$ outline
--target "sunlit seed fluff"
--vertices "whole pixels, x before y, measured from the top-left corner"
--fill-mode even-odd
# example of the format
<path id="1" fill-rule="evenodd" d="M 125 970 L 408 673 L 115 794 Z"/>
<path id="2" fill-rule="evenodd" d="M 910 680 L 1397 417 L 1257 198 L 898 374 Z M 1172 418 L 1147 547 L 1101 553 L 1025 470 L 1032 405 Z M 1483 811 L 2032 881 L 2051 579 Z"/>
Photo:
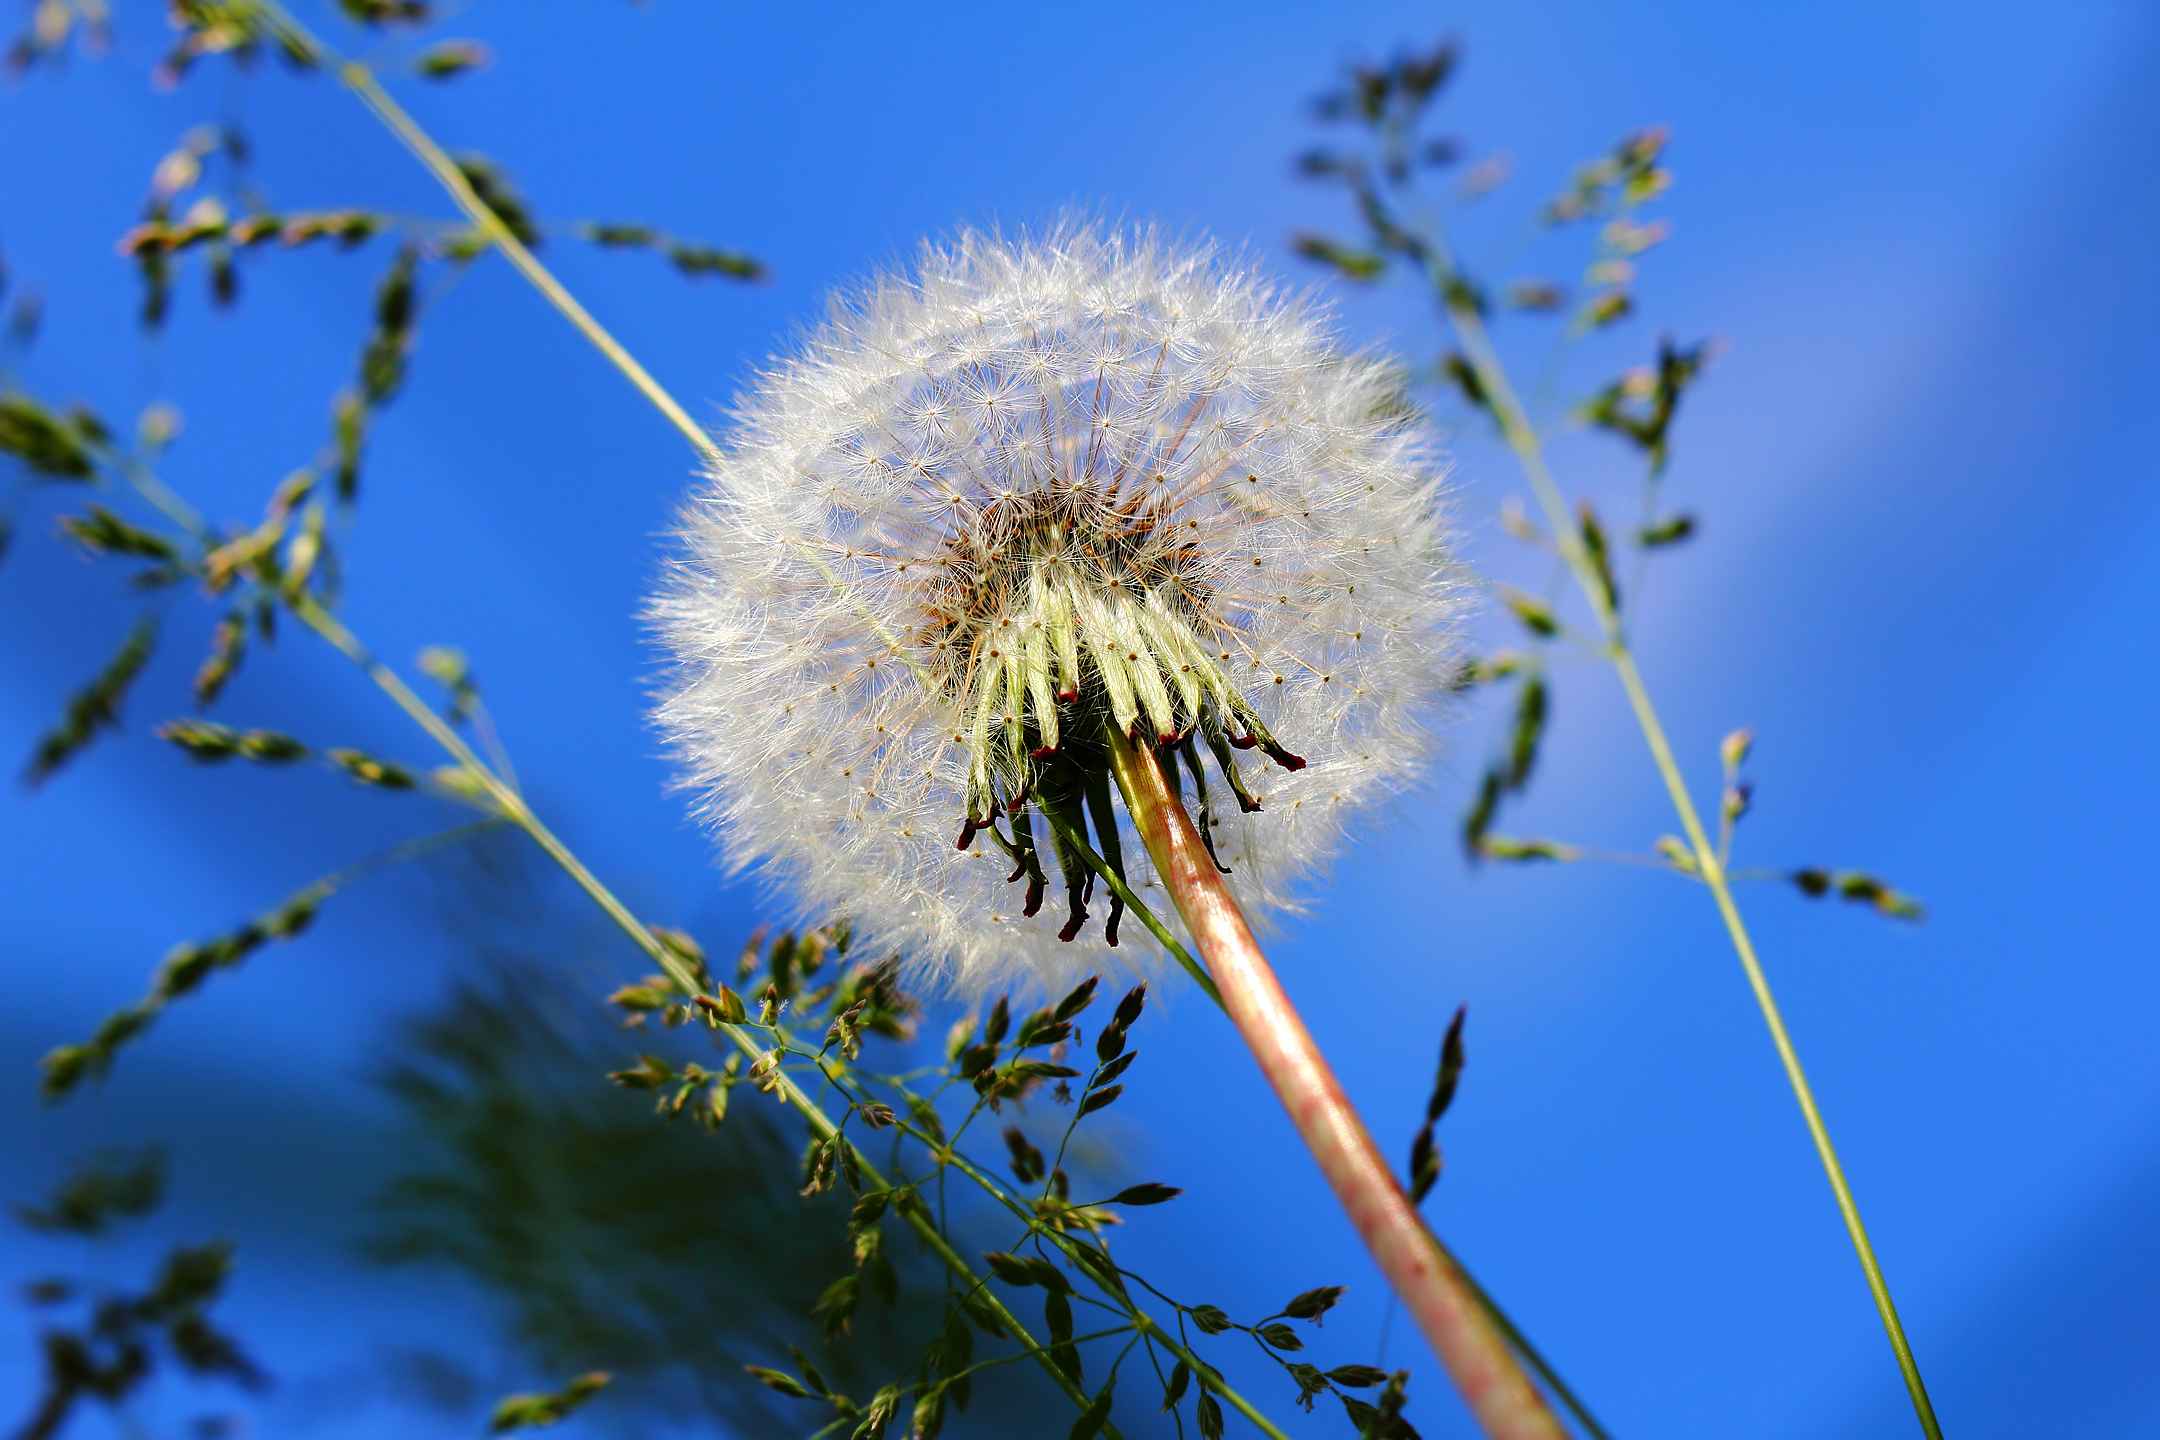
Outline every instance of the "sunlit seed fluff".
<path id="1" fill-rule="evenodd" d="M 1233 805 L 1223 768 L 1208 774 L 1213 845 L 1248 909 L 1284 908 L 1360 810 L 1402 792 L 1429 749 L 1420 717 L 1445 688 L 1459 587 L 1437 501 L 1431 438 L 1402 412 L 1399 371 L 1338 349 L 1324 314 L 1212 248 L 1140 232 L 1071 225 L 1019 239 L 971 230 L 923 251 L 915 268 L 834 298 L 827 320 L 762 375 L 739 403 L 719 460 L 684 512 L 678 553 L 652 613 L 675 663 L 659 717 L 734 866 L 764 865 L 807 916 L 848 916 L 869 944 L 892 947 L 968 989 L 1035 978 L 1048 985 L 1102 961 L 1103 934 L 1053 912 L 1032 915 L 1053 841 L 1035 809 L 1097 774 L 1105 725 L 1148 741 L 1184 740 L 1186 795 L 1201 761 L 1248 767 Z M 1121 847 L 1134 888 L 1167 913 L 1130 831 Z"/>

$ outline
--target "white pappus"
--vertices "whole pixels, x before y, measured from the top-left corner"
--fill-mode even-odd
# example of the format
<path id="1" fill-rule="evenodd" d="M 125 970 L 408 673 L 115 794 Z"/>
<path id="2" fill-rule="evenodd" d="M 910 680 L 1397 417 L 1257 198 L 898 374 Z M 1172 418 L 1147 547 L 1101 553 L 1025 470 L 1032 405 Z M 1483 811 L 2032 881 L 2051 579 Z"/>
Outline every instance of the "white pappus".
<path id="1" fill-rule="evenodd" d="M 1355 812 L 1406 788 L 1428 756 L 1425 717 L 1451 678 L 1461 586 L 1437 496 L 1437 450 L 1403 402 L 1399 368 L 1339 349 L 1325 312 L 1215 249 L 1140 230 L 1071 222 L 1032 237 L 968 231 L 924 248 L 914 268 L 834 297 L 827 320 L 761 374 L 738 403 L 719 458 L 689 503 L 652 618 L 673 662 L 658 718 L 733 866 L 765 866 L 808 917 L 849 919 L 868 946 L 889 947 L 968 990 L 1030 978 L 1050 986 L 1099 961 L 1117 926 L 1083 926 L 1096 877 L 1042 822 L 1055 810 L 1146 893 L 1147 860 L 1109 802 L 1103 727 L 1155 742 L 1171 776 L 1206 787 L 1197 817 L 1242 904 L 1258 913 L 1291 905 L 1297 884 L 1336 848 Z M 1066 881 L 1065 917 L 1040 915 L 1049 857 Z"/>

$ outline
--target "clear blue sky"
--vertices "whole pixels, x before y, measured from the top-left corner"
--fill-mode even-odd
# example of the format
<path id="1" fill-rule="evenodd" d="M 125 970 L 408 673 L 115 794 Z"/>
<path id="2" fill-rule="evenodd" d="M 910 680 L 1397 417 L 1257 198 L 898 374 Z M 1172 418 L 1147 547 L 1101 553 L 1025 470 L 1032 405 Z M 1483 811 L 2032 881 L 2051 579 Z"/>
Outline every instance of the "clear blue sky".
<path id="1" fill-rule="evenodd" d="M 1518 177 L 1465 238 L 1491 256 L 1571 166 L 1641 122 L 1673 125 L 1675 239 L 1649 262 L 1642 321 L 1585 360 L 1583 383 L 1646 353 L 1660 327 L 1730 342 L 1684 414 L 1668 486 L 1705 532 L 1657 570 L 1640 624 L 1647 672 L 1699 793 L 1712 794 L 1717 737 L 1743 723 L 1761 737 L 1741 862 L 1865 866 L 1932 904 L 1917 930 L 1766 889 L 1743 897 L 1952 1435 L 2121 1434 L 2160 1431 L 2151 1215 L 2160 1195 L 2160 980 L 2149 930 L 2152 679 L 2160 284 L 2152 264 L 2155 29 L 2144 6 L 1608 6 L 1588 1 L 1500 6 L 934 7 L 475 6 L 455 24 L 495 47 L 495 69 L 411 102 L 450 144 L 493 154 L 545 216 L 645 220 L 767 259 L 769 284 L 685 286 L 653 260 L 550 245 L 567 280 L 696 412 L 710 415 L 827 289 L 955 221 L 1037 221 L 1074 202 L 1209 230 L 1281 258 L 1293 228 L 1341 226 L 1334 195 L 1296 185 L 1285 160 L 1311 139 L 1300 105 L 1340 61 L 1449 28 L 1469 45 L 1445 118 L 1477 151 L 1511 150 Z M 1469 1003 L 1471 1069 L 1443 1134 L 1450 1168 L 1430 1207 L 1438 1224 L 1619 1434 L 1777 1436 L 1908 1434 L 1903 1394 L 1782 1078 L 1706 896 L 1660 874 L 1594 867 L 1466 873 L 1451 831 L 1498 720 L 1473 708 L 1436 784 L 1350 854 L 1315 914 L 1282 937 L 1277 961 L 1378 1134 L 1408 1143 L 1447 1012 Z M 40 795 L 0 795 L 0 1145 L 8 1200 L 28 1198 L 94 1142 L 155 1130 L 176 1152 L 173 1207 L 127 1255 L 216 1228 L 241 1247 L 231 1321 L 281 1377 L 325 1376 L 413 1335 L 488 1357 L 487 1304 L 454 1284 L 355 1264 L 367 1193 L 395 1162 L 389 1112 L 366 1078 L 392 1023 L 478 963 L 440 882 L 399 875 L 351 892 L 303 943 L 263 955 L 171 1012 L 98 1094 L 51 1112 L 31 1099 L 33 1059 L 133 995 L 173 940 L 220 930 L 357 853 L 418 828 L 412 803 L 303 776 L 192 770 L 150 738 L 206 645 L 208 613 L 181 601 L 126 724 Z M 347 553 L 350 622 L 392 657 L 444 640 L 466 647 L 543 813 L 643 910 L 726 942 L 754 921 L 756 895 L 718 880 L 642 716 L 653 658 L 634 617 L 691 462 L 679 440 L 496 261 L 431 300 L 408 389 L 381 424 Z M 166 398 L 189 416 L 169 475 L 216 516 L 238 522 L 317 444 L 361 337 L 384 251 L 261 255 L 236 315 L 211 315 L 190 282 L 162 343 L 135 338 L 131 277 L 113 253 L 157 159 L 190 124 L 241 121 L 274 204 L 443 213 L 425 177 L 329 83 L 208 63 L 172 95 L 144 83 L 162 22 L 126 5 L 116 55 L 0 92 L 0 240 L 14 275 L 46 291 L 49 331 L 21 378 L 119 417 Z M 1191 998 L 1150 1016 L 1153 1070 L 1117 1118 L 1136 1167 L 1188 1190 L 1124 1240 L 1134 1266 L 1240 1312 L 1319 1283 L 1355 1287 L 1324 1333 L 1330 1361 L 1371 1357 L 1383 1319 L 1377 1280 L 1223 1021 Z M 20 756 L 133 612 L 108 573 L 46 541 L 54 497 L 12 493 L 19 540 L 0 570 L 0 757 Z M 1674 826 L 1610 676 L 1587 665 L 1563 674 L 1543 773 L 1509 828 L 1629 850 Z M 358 681 L 295 639 L 248 661 L 222 717 L 418 760 L 420 742 Z M 1458 437 L 1461 510 L 1474 558 L 1514 565 L 1493 517 L 1515 477 L 1472 426 Z M 1429 349 L 1429 316 L 1397 296 L 1346 307 L 1359 337 Z M 595 990 L 639 965 L 598 922 L 557 934 Z M 1464 1433 L 1454 1405 L 1399 1326 L 1387 1358 L 1411 1365 L 1425 1434 Z M 29 1329 L 0 1308 L 0 1422 L 31 1384 Z M 1627 494 L 1617 455 L 1574 439 L 1557 456 L 1576 489 Z M 70 1257 L 7 1232 L 0 1263 L 10 1285 Z M 355 1405 L 309 1433 L 380 1434 L 395 1412 Z M 300 1424 L 301 1386 L 266 1401 L 267 1434 Z M 1234 1365 L 1281 1412 L 1287 1386 Z"/>

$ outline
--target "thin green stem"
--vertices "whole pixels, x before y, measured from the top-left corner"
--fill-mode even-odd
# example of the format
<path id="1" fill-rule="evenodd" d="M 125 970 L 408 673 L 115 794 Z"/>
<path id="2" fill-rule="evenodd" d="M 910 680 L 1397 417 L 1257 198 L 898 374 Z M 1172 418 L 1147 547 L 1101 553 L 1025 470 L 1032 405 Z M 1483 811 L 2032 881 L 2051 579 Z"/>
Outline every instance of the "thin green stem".
<path id="1" fill-rule="evenodd" d="M 1614 655 L 1615 667 L 1690 841 L 1744 971 L 1823 1166 L 1924 1433 L 1932 1440 L 1941 1440 L 1941 1428 L 1874 1249 L 1809 1082 L 1724 873 L 1723 863 L 1711 848 L 1631 654 L 1620 648 Z"/>
<path id="2" fill-rule="evenodd" d="M 1733 945 L 1819 1157 L 1924 1433 L 1932 1440 L 1940 1440 L 1941 1429 L 1874 1249 L 1800 1060 L 1729 885 L 1719 848 L 1712 843 L 1683 777 L 1629 647 L 1621 621 L 1583 545 L 1564 498 L 1548 469 L 1538 437 L 1516 398 L 1482 320 L 1472 305 L 1452 300 L 1445 307 L 1450 324 L 1483 386 L 1494 414 L 1585 597 L 1604 631 L 1610 659 Z M 1453 273 L 1452 261 L 1436 236 L 1432 258 L 1436 280 L 1443 281 Z"/>
<path id="3" fill-rule="evenodd" d="M 287 41 L 316 61 L 333 67 L 340 83 L 350 90 L 432 175 L 468 217 L 524 276 L 709 462 L 721 458 L 719 448 L 676 401 L 608 331 L 555 278 L 474 190 L 462 169 L 377 81 L 366 64 L 339 58 L 275 0 L 260 0 L 262 12 Z"/>
<path id="4" fill-rule="evenodd" d="M 114 451 L 111 455 L 111 462 L 145 500 L 192 537 L 207 544 L 210 536 L 206 521 L 182 497 L 165 485 L 149 467 L 136 457 Z"/>
<path id="5" fill-rule="evenodd" d="M 316 885 L 329 889 L 340 889 L 351 882 L 385 868 L 421 858 L 438 850 L 451 847 L 507 823 L 505 816 L 490 815 L 440 831 L 410 839 L 364 857 L 341 869 L 321 878 Z"/>
<path id="6" fill-rule="evenodd" d="M 1458 1265 L 1462 1278 L 1514 1348 L 1525 1358 L 1548 1388 L 1569 1412 L 1591 1440 L 1610 1440 L 1609 1434 L 1535 1346 L 1469 1272 Z M 1435 1236 L 1433 1242 L 1437 1248 L 1441 1242 Z"/>
<path id="7" fill-rule="evenodd" d="M 1013 1355 L 995 1357 L 973 1363 L 949 1376 L 942 1376 L 929 1385 L 916 1385 L 903 1387 L 903 1393 L 938 1388 L 947 1388 L 956 1381 L 986 1370 L 1012 1364 L 1023 1356 Z M 1075 1346 L 1121 1335 L 1132 1334 L 1137 1327 L 1127 1324 L 1076 1335 L 1066 1343 Z"/>
<path id="8" fill-rule="evenodd" d="M 1214 981 L 1205 968 L 1177 938 L 1167 926 L 1131 889 L 1125 880 L 1088 843 L 1080 828 L 1063 808 L 1043 803 L 1038 806 L 1059 838 L 1069 845 L 1142 923 L 1218 1009 L 1224 1004 Z"/>
<path id="9" fill-rule="evenodd" d="M 493 767 L 511 789 L 521 791 L 522 788 L 508 752 L 502 741 L 490 711 L 484 702 L 474 695 L 471 702 L 471 713 L 475 729 Z"/>

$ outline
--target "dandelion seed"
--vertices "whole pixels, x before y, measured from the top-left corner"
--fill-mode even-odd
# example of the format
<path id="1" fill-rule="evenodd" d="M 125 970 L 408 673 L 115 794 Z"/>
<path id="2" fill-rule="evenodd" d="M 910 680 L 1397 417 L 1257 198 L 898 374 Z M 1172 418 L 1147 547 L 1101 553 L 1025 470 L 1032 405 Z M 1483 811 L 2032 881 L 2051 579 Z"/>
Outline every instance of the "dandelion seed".
<path id="1" fill-rule="evenodd" d="M 893 946 L 971 990 L 1026 968 L 1047 985 L 1102 958 L 1083 926 L 1097 877 L 1038 816 L 1093 824 L 1102 856 L 1120 869 L 1149 863 L 1108 797 L 1109 734 L 1213 758 L 1247 813 L 1258 809 L 1236 752 L 1256 749 L 1273 764 L 1264 809 L 1212 827 L 1219 858 L 1248 908 L 1279 909 L 1335 848 L 1356 807 L 1399 793 L 1427 756 L 1420 713 L 1451 684 L 1459 588 L 1438 507 L 1432 439 L 1395 405 L 1401 378 L 1384 361 L 1339 350 L 1324 313 L 1212 248 L 1070 223 L 1020 240 L 971 230 L 833 302 L 827 322 L 758 378 L 738 407 L 720 459 L 684 514 L 679 555 L 652 612 L 676 665 L 659 717 L 734 866 L 765 865 L 808 914 L 848 914 L 873 944 Z M 1047 882 L 1038 844 L 1049 845 L 1068 890 L 1065 926 L 1039 909 Z M 988 844 L 1009 864 L 968 864 Z"/>

